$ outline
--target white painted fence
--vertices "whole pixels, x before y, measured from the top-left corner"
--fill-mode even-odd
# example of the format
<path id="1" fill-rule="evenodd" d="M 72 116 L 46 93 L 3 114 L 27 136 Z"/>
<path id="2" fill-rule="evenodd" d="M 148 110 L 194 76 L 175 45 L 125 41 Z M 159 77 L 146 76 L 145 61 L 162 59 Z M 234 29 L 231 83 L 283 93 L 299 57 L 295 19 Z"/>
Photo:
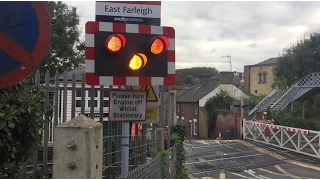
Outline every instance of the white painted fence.
<path id="1" fill-rule="evenodd" d="M 243 123 L 243 139 L 251 140 L 270 145 L 302 154 L 313 157 L 320 158 L 320 131 L 315 131 L 290 127 L 269 124 L 257 122 L 244 120 Z"/>

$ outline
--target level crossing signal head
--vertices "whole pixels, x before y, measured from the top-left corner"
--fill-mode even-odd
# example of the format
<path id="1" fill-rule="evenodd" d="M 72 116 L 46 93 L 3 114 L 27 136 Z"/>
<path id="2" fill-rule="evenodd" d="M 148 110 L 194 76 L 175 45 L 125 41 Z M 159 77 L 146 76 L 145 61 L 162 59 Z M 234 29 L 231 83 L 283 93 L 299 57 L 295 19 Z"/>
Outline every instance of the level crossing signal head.
<path id="1" fill-rule="evenodd" d="M 126 40 L 124 36 L 120 34 L 112 34 L 114 35 L 110 35 L 105 41 L 105 48 L 108 52 L 112 53 L 116 53 L 120 52 L 121 49 L 125 46 L 126 42 Z"/>
<path id="2" fill-rule="evenodd" d="M 168 56 L 167 51 L 170 45 L 168 37 L 164 35 L 129 33 L 108 32 L 102 31 L 96 31 L 94 36 L 95 50 L 95 74 L 98 76 L 125 76 L 148 77 L 166 77 L 168 74 Z"/>

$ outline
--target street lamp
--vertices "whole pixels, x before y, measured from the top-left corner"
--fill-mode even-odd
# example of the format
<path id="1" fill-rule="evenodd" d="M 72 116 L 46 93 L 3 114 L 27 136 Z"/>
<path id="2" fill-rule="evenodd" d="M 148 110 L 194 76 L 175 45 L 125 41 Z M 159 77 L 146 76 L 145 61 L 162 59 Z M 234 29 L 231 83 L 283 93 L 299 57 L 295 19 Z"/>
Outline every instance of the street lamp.
<path id="1" fill-rule="evenodd" d="M 231 59 L 231 55 L 226 55 L 228 56 L 222 56 L 220 57 L 225 57 L 229 58 L 229 62 L 228 62 L 230 65 L 230 70 L 232 73 L 232 66 Z"/>

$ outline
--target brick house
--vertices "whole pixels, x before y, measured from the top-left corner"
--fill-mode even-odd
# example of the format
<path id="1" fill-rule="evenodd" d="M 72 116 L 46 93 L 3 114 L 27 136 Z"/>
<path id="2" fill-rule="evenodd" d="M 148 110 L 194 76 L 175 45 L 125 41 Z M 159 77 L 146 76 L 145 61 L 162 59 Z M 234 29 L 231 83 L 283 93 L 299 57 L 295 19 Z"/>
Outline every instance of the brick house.
<path id="1" fill-rule="evenodd" d="M 253 65 L 248 65 L 244 66 L 244 90 L 249 93 L 255 95 L 266 95 L 270 93 L 273 89 L 271 86 L 274 81 L 274 75 L 272 71 L 273 67 L 277 64 L 278 58 L 269 58 L 269 59 Z"/>
<path id="2" fill-rule="evenodd" d="M 244 94 L 241 90 L 232 84 L 233 72 L 220 72 L 220 82 L 213 83 L 207 80 L 200 80 L 200 84 L 194 86 L 189 89 L 176 98 L 176 118 L 187 126 L 191 137 L 196 138 L 208 138 L 207 121 L 206 110 L 205 112 L 204 106 L 206 102 L 209 98 L 214 96 L 222 90 L 229 92 L 229 94 L 233 95 L 235 98 L 240 99 Z"/>

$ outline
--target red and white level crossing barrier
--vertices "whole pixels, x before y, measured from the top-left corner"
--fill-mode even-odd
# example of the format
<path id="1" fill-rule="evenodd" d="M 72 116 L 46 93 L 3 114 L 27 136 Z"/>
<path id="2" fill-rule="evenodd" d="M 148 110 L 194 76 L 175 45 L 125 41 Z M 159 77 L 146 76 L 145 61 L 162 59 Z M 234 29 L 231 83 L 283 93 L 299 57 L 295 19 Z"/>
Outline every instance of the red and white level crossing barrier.
<path id="1" fill-rule="evenodd" d="M 292 132 L 304 134 L 309 134 L 309 131 L 307 130 L 295 128 L 287 127 L 287 131 Z"/>
<path id="2" fill-rule="evenodd" d="M 250 125 L 254 126 L 258 126 L 261 127 L 265 124 L 261 123 L 255 122 L 250 122 Z"/>
<path id="3" fill-rule="evenodd" d="M 284 128 L 281 126 L 276 125 L 266 124 L 266 127 L 269 128 L 281 130 Z"/>

